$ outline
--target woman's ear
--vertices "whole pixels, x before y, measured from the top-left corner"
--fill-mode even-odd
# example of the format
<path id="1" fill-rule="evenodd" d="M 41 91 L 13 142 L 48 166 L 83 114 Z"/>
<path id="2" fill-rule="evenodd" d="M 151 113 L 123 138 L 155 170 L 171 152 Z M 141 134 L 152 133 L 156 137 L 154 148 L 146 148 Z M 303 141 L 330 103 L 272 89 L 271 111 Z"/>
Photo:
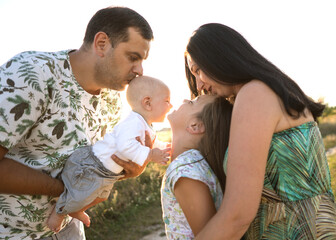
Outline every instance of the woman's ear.
<path id="1" fill-rule="evenodd" d="M 151 104 L 152 98 L 148 96 L 147 96 L 143 98 L 141 102 L 141 104 L 144 109 L 148 111 L 151 111 L 152 110 L 152 106 Z"/>
<path id="2" fill-rule="evenodd" d="M 99 32 L 95 35 L 93 44 L 94 50 L 97 55 L 101 57 L 104 57 L 107 51 L 112 47 L 110 42 L 109 38 L 105 32 Z"/>
<path id="3" fill-rule="evenodd" d="M 187 129 L 186 127 L 186 130 L 191 134 L 203 134 L 205 132 L 205 128 L 204 124 L 200 119 L 194 118 L 189 122 Z"/>

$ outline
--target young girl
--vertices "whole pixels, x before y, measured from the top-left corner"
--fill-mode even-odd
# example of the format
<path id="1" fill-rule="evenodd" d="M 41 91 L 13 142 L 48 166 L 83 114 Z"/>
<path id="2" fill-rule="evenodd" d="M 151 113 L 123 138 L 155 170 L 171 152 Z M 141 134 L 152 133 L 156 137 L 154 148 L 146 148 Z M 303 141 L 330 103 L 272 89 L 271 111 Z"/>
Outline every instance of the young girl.
<path id="1" fill-rule="evenodd" d="M 171 125 L 172 133 L 172 148 L 171 157 L 172 161 L 168 168 L 164 177 L 161 192 L 163 215 L 166 231 L 167 239 L 193 239 L 208 221 L 216 212 L 220 205 L 222 200 L 225 183 L 225 177 L 223 169 L 223 160 L 228 140 L 232 106 L 225 98 L 208 95 L 202 95 L 192 101 L 185 100 L 179 109 L 168 115 L 168 119 Z M 223 148 L 217 149 L 213 147 L 217 142 L 222 144 Z M 215 134 L 219 132 L 225 132 L 225 134 Z"/>

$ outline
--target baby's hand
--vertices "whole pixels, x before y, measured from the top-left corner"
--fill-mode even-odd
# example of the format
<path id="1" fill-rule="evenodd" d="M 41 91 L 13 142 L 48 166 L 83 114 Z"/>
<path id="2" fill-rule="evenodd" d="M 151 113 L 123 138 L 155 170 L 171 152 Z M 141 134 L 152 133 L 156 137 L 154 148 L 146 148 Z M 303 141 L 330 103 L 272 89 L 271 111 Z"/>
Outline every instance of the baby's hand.
<path id="1" fill-rule="evenodd" d="M 167 148 L 162 150 L 158 148 L 153 148 L 155 149 L 151 149 L 150 154 L 149 152 L 150 161 L 164 165 L 166 165 L 169 160 L 171 148 Z"/>

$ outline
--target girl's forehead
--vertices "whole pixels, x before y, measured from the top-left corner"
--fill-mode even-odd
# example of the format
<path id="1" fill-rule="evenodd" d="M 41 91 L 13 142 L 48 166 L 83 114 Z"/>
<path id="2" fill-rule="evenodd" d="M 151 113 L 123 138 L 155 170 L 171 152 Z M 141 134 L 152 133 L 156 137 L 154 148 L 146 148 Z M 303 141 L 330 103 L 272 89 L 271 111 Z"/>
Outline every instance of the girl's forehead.
<path id="1" fill-rule="evenodd" d="M 204 94 L 205 95 L 200 95 L 194 99 L 194 100 L 198 102 L 201 102 L 208 101 L 206 102 L 211 101 L 216 97 L 214 95 L 210 95 Z"/>

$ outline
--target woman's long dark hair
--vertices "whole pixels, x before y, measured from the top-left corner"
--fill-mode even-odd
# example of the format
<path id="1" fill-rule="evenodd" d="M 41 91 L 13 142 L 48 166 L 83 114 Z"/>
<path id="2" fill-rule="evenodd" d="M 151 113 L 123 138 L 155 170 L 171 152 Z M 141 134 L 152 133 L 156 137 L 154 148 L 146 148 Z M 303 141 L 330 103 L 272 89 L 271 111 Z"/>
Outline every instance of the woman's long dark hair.
<path id="1" fill-rule="evenodd" d="M 199 95 L 196 86 L 195 78 L 190 71 L 187 62 L 187 55 L 189 55 L 202 71 L 218 83 L 232 85 L 246 83 L 254 79 L 260 80 L 270 87 L 282 100 L 286 111 L 292 118 L 297 118 L 304 114 L 305 107 L 310 110 L 315 120 L 322 115 L 325 105 L 316 102 L 309 98 L 294 81 L 261 55 L 247 42 L 243 36 L 234 30 L 224 25 L 217 23 L 209 23 L 198 28 L 191 37 L 187 46 L 185 57 L 185 65 L 186 75 L 191 93 L 192 97 Z"/>
<path id="2" fill-rule="evenodd" d="M 226 176 L 224 172 L 223 165 L 224 157 L 228 146 L 230 129 L 231 118 L 232 112 L 232 105 L 223 97 L 216 97 L 214 102 L 208 104 L 204 107 L 202 112 L 198 116 L 199 120 L 200 118 L 204 124 L 205 128 L 205 132 L 199 144 L 199 149 L 201 153 L 206 159 L 212 169 L 217 177 L 220 183 L 223 192 L 223 194 L 225 190 Z"/>

